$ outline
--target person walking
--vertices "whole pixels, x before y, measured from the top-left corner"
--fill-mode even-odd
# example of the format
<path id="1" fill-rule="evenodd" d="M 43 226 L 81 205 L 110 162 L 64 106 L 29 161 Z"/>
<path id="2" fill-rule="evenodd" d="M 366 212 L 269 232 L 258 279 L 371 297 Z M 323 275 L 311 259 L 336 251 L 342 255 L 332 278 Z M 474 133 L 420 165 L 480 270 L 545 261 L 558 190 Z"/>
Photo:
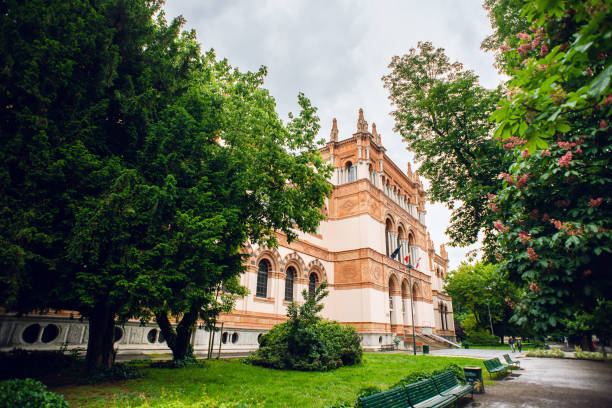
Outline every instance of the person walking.
<path id="1" fill-rule="evenodd" d="M 517 344 L 518 352 L 521 353 L 522 351 L 522 343 L 520 338 L 518 339 L 517 340 Z"/>
<path id="2" fill-rule="evenodd" d="M 514 341 L 515 341 L 513 336 L 509 339 L 509 343 L 511 350 L 511 352 L 514 353 L 515 351 L 514 345 Z"/>

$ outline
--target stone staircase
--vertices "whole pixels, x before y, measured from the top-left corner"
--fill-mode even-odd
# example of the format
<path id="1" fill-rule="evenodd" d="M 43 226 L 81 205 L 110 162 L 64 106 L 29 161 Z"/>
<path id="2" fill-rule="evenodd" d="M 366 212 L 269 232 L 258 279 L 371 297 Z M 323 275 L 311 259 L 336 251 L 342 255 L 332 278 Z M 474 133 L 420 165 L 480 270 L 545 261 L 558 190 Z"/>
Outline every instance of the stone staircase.
<path id="1" fill-rule="evenodd" d="M 453 342 L 447 340 L 437 335 L 420 333 L 416 332 L 415 335 L 415 340 L 417 351 L 422 351 L 424 345 L 428 345 L 430 350 L 435 350 L 448 349 L 454 347 L 460 347 L 459 345 Z M 404 338 L 400 337 L 400 340 L 404 340 L 400 344 L 400 348 L 404 347 L 403 348 L 407 350 L 412 350 L 413 345 L 413 341 L 412 334 L 405 334 Z"/>

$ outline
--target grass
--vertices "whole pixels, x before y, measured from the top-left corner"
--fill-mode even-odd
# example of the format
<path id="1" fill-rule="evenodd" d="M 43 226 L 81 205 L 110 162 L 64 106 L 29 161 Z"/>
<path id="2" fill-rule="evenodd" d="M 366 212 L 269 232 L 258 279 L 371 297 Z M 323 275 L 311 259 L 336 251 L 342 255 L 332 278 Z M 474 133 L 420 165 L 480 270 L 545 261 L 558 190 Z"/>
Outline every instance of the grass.
<path id="1" fill-rule="evenodd" d="M 412 372 L 440 369 L 452 363 L 462 366 L 482 366 L 482 360 L 466 358 L 427 356 L 416 356 L 404 354 L 372 354 L 365 354 L 362 363 L 356 366 L 344 367 L 328 372 L 302 372 L 271 369 L 247 365 L 236 359 L 207 361 L 204 367 L 192 367 L 181 369 L 164 369 L 142 368 L 146 376 L 141 379 L 87 386 L 70 386 L 58 387 L 50 390 L 64 395 L 71 407 L 174 407 L 178 408 L 215 407 L 328 407 L 345 402 L 353 402 L 360 390 L 367 387 L 378 387 L 384 390 Z M 217 403 L 224 400 L 228 405 Z"/>

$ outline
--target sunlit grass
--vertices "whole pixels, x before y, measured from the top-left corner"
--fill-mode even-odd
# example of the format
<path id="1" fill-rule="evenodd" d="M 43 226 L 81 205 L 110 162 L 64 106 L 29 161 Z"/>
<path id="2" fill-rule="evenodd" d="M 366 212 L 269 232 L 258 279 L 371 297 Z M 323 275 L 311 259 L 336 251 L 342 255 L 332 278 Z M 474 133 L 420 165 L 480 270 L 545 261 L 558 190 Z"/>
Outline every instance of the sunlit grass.
<path id="1" fill-rule="evenodd" d="M 207 361 L 203 367 L 192 367 L 181 369 L 161 369 L 143 368 L 146 377 L 140 379 L 92 386 L 73 386 L 56 388 L 52 390 L 64 394 L 72 407 L 217 407 L 214 401 L 243 402 L 238 406 L 285 407 L 326 407 L 345 401 L 354 401 L 359 390 L 372 386 L 386 389 L 412 372 L 433 370 L 443 368 L 452 363 L 462 366 L 482 366 L 482 360 L 465 358 L 426 356 L 416 356 L 405 354 L 365 354 L 362 364 L 337 369 L 330 372 L 305 372 L 277 370 L 247 365 L 236 359 Z"/>

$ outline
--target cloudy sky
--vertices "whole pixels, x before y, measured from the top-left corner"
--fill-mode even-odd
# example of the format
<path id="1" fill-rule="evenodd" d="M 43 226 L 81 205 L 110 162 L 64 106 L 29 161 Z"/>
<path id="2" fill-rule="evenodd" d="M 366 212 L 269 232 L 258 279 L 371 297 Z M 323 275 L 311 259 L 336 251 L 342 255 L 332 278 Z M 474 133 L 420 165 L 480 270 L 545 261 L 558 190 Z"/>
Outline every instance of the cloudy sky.
<path id="1" fill-rule="evenodd" d="M 479 75 L 483 86 L 495 87 L 501 79 L 493 67 L 493 56 L 480 51 L 480 43 L 491 31 L 489 21 L 482 7 L 482 0 L 279 0 L 168 0 L 165 7 L 168 19 L 182 14 L 187 20 L 186 29 L 195 29 L 203 50 L 214 48 L 218 57 L 228 59 L 230 64 L 243 70 L 256 70 L 262 65 L 268 66 L 268 76 L 265 85 L 276 99 L 278 112 L 285 119 L 288 112 L 297 112 L 297 92 L 304 92 L 318 110 L 322 128 L 319 136 L 328 138 L 333 117 L 338 118 L 339 140 L 350 137 L 355 131 L 358 109 L 363 107 L 367 123 L 375 122 L 389 156 L 403 169 L 414 156 L 406 150 L 399 135 L 393 132 L 394 122 L 389 113 L 393 110 L 380 78 L 388 72 L 388 64 L 393 56 L 405 54 L 420 41 L 431 41 L 435 46 L 444 48 L 451 60 L 457 60 Z M 427 209 L 427 225 L 436 246 L 449 240 L 444 231 L 448 223 L 450 212 L 441 204 L 428 204 Z M 451 270 L 459 264 L 468 248 L 449 248 Z"/>

